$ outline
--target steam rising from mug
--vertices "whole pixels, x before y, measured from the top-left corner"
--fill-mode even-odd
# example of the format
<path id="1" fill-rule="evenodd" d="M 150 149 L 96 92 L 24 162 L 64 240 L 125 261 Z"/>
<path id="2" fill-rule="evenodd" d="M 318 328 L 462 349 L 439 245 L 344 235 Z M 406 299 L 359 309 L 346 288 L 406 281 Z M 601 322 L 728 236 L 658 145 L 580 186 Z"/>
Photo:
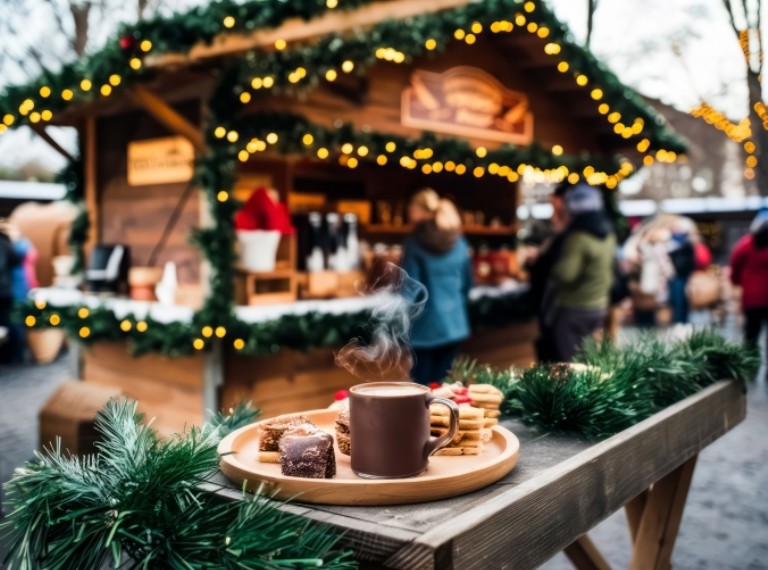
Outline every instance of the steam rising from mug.
<path id="1" fill-rule="evenodd" d="M 421 314 L 428 297 L 426 288 L 419 282 L 409 277 L 404 270 L 391 263 L 387 263 L 381 277 L 363 293 L 377 295 L 381 300 L 373 310 L 368 326 L 371 330 L 370 342 L 366 344 L 361 338 L 354 338 L 335 355 L 336 364 L 344 368 L 358 378 L 365 381 L 396 380 L 400 381 L 409 379 L 412 366 L 412 358 L 409 345 L 410 322 Z"/>

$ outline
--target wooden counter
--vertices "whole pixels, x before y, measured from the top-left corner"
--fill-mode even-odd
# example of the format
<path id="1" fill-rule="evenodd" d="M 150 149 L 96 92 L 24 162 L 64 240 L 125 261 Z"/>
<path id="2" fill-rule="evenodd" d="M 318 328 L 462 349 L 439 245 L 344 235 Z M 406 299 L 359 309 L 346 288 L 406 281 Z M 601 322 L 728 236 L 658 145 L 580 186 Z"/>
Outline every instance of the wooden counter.
<path id="1" fill-rule="evenodd" d="M 282 348 L 274 355 L 263 357 L 241 355 L 232 350 L 224 350 L 220 342 L 212 351 L 187 356 L 170 358 L 155 354 L 133 357 L 124 343 L 98 342 L 82 350 L 82 379 L 98 385 L 120 388 L 125 396 L 138 400 L 141 412 L 156 419 L 155 427 L 162 433 L 171 433 L 203 422 L 207 412 L 227 409 L 242 401 L 250 401 L 262 410 L 262 418 L 302 409 L 324 408 L 332 402 L 337 390 L 346 389 L 360 381 L 334 363 L 335 348 L 313 349 L 305 353 Z M 537 333 L 536 322 L 530 321 L 499 328 L 489 328 L 478 332 L 463 344 L 461 352 L 480 362 L 502 367 L 514 365 L 526 367 L 535 361 L 533 343 Z"/>
<path id="2" fill-rule="evenodd" d="M 724 380 L 676 404 L 642 422 L 602 442 L 592 443 L 572 437 L 537 434 L 516 420 L 506 419 L 501 423 L 515 433 L 521 441 L 520 459 L 515 469 L 502 480 L 482 490 L 456 498 L 406 506 L 380 507 L 344 507 L 305 505 L 298 502 L 280 508 L 345 531 L 342 545 L 353 549 L 366 568 L 445 569 L 534 568 L 564 549 L 579 568 L 608 568 L 584 533 L 626 504 L 635 545 L 631 569 L 668 568 L 697 454 L 744 419 L 747 410 L 744 385 Z M 216 482 L 226 485 L 214 492 L 229 500 L 240 500 L 241 491 L 219 475 Z"/>

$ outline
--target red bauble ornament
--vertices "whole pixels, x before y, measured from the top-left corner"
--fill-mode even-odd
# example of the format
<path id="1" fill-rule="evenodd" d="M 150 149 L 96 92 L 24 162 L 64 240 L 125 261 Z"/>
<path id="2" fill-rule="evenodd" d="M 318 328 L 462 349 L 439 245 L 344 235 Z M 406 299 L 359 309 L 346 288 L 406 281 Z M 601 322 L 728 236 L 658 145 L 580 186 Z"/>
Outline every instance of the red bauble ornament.
<path id="1" fill-rule="evenodd" d="M 130 36 L 124 36 L 119 39 L 119 44 L 121 48 L 125 51 L 129 51 L 133 50 L 136 44 L 136 40 Z"/>

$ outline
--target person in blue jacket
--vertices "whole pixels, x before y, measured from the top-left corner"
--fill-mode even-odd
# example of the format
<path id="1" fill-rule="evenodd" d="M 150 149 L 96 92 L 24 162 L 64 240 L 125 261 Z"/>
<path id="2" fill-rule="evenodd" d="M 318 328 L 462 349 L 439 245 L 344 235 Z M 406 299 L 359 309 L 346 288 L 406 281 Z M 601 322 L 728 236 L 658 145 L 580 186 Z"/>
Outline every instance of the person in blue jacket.
<path id="1" fill-rule="evenodd" d="M 413 230 L 403 244 L 402 268 L 414 279 L 425 286 L 428 296 L 422 313 L 412 321 L 411 346 L 414 356 L 414 363 L 411 375 L 416 382 L 427 385 L 444 380 L 458 352 L 460 342 L 469 336 L 470 330 L 467 306 L 468 294 L 473 282 L 473 271 L 467 242 L 461 233 L 461 220 L 455 205 L 447 199 L 441 199 L 433 189 L 423 189 L 415 194 L 411 200 L 408 211 Z"/>

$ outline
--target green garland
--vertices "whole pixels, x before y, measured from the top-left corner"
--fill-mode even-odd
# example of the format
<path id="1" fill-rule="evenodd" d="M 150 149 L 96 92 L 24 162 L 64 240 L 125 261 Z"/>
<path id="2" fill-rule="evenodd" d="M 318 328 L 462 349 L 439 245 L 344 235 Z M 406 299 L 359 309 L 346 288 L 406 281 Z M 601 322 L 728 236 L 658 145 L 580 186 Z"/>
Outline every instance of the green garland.
<path id="1" fill-rule="evenodd" d="M 457 363 L 448 379 L 452 381 L 493 383 L 506 394 L 501 410 L 506 414 L 520 417 L 525 422 L 545 432 L 573 432 L 591 439 L 601 439 L 619 432 L 721 379 L 744 381 L 753 380 L 759 367 L 759 356 L 753 347 L 743 343 L 729 343 L 713 330 L 694 333 L 690 338 L 671 343 L 646 335 L 623 349 L 608 343 L 588 345 L 581 360 L 585 367 L 574 367 L 567 364 L 539 365 L 524 371 L 498 370 L 464 360 Z"/>
<path id="2" fill-rule="evenodd" d="M 78 209 L 78 213 L 71 226 L 67 242 L 74 260 L 71 274 L 81 273 L 85 268 L 84 244 L 86 243 L 90 226 L 90 221 L 84 201 L 83 166 L 79 158 L 68 163 L 56 176 L 56 182 L 65 185 L 65 200 L 75 205 Z"/>
<path id="3" fill-rule="evenodd" d="M 335 550 L 340 537 L 328 528 L 282 512 L 266 498 L 244 496 L 242 501 L 222 502 L 200 488 L 218 470 L 217 444 L 225 434 L 254 420 L 258 411 L 239 405 L 228 418 L 218 415 L 207 425 L 163 441 L 145 424 L 135 402 L 109 402 L 97 417 L 97 429 L 102 435 L 97 454 L 81 459 L 63 454 L 59 442 L 17 472 L 6 488 L 11 511 L 1 528 L 10 539 L 10 550 L 6 560 L 9 570 L 31 570 L 39 568 L 100 568 L 108 562 L 115 568 L 179 568 L 201 570 L 208 568 L 259 568 L 263 569 L 323 567 L 341 569 L 357 567 L 350 553 Z"/>
<path id="4" fill-rule="evenodd" d="M 103 307 L 92 309 L 82 306 L 58 307 L 29 300 L 17 307 L 17 319 L 31 329 L 59 328 L 86 345 L 96 342 L 127 342 L 133 354 L 138 355 L 154 352 L 169 356 L 187 356 L 197 351 L 211 348 L 214 342 L 219 341 L 234 352 L 249 356 L 268 356 L 284 349 L 307 351 L 314 348 L 332 348 L 342 346 L 352 338 L 368 339 L 370 312 L 366 310 L 353 313 L 335 314 L 312 312 L 302 315 L 286 315 L 274 320 L 258 323 L 246 323 L 231 315 L 213 313 L 210 321 L 202 321 L 202 312 L 197 313 L 191 323 L 163 323 L 133 315 L 118 318 L 112 310 Z M 483 297 L 469 304 L 471 326 L 475 330 L 529 320 L 533 316 L 525 293 L 507 295 L 500 297 Z"/>
<path id="5" fill-rule="evenodd" d="M 591 79 L 590 89 L 598 85 L 603 91 L 602 101 L 625 117 L 644 120 L 642 132 L 636 136 L 649 139 L 649 148 L 685 152 L 685 143 L 668 131 L 662 118 L 644 103 L 635 91 L 625 86 L 586 49 L 576 43 L 567 28 L 543 2 L 524 2 L 520 0 L 488 0 L 484 2 L 409 18 L 406 26 L 401 20 L 385 21 L 364 32 L 322 38 L 315 44 L 274 52 L 255 51 L 242 58 L 248 73 L 261 72 L 273 75 L 279 87 L 290 85 L 289 76 L 297 68 L 310 66 L 306 77 L 313 83 L 330 68 L 337 68 L 343 60 L 350 59 L 363 65 L 373 63 L 377 48 L 395 48 L 409 58 L 425 53 L 427 39 L 435 40 L 437 49 L 443 49 L 457 29 L 469 30 L 476 21 L 488 28 L 499 19 L 523 17 L 527 22 L 548 30 L 547 40 L 561 45 L 558 57 L 568 63 L 573 74 L 583 74 Z M 152 77 L 142 63 L 146 54 L 186 53 L 198 42 L 209 42 L 222 32 L 249 32 L 261 28 L 278 26 L 291 17 L 310 19 L 328 10 L 323 0 L 285 2 L 254 0 L 240 4 L 228 0 L 193 9 L 166 19 L 158 17 L 129 27 L 121 27 L 117 38 L 89 57 L 64 66 L 57 74 L 47 71 L 29 85 L 8 88 L 0 100 L 0 121 L 5 127 L 52 120 L 45 115 L 58 112 L 74 102 L 91 100 L 101 95 L 108 96 L 114 89 Z M 373 0 L 341 0 L 342 9 L 354 9 Z"/>

